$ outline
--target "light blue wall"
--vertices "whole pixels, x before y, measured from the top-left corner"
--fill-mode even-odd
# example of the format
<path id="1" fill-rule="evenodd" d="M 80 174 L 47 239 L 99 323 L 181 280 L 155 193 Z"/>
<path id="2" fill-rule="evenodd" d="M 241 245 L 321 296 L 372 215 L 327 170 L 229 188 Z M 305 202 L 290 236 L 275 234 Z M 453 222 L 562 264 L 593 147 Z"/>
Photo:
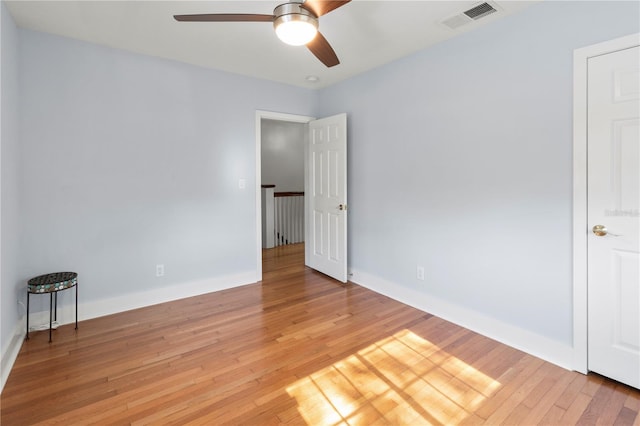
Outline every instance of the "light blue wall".
<path id="1" fill-rule="evenodd" d="M 395 284 L 399 294 L 406 289 L 436 298 L 566 344 L 572 344 L 572 111 L 573 49 L 640 31 L 640 11 L 638 2 L 551 2 L 535 5 L 516 15 L 321 91 L 321 116 L 347 111 L 349 118 L 349 219 L 350 267 Z M 426 267 L 426 282 L 416 281 L 416 265 Z"/>
<path id="2" fill-rule="evenodd" d="M 304 192 L 304 148 L 306 129 L 306 124 L 271 120 L 262 120 L 261 127 L 261 172 L 262 184 L 269 184 L 276 185 L 275 192 Z"/>
<path id="3" fill-rule="evenodd" d="M 24 294 L 24 282 L 21 283 L 18 268 L 18 248 L 21 230 L 19 181 L 20 159 L 18 125 L 18 107 L 19 103 L 18 80 L 18 34 L 17 29 L 5 5 L 0 3 L 0 37 L 1 41 L 0 68 L 1 79 L 0 83 L 1 113 L 0 123 L 1 189 L 1 210 L 0 233 L 1 237 L 0 276 L 0 346 L 1 350 L 0 375 L 2 379 L 1 389 L 8 372 L 3 370 L 7 367 L 6 351 L 13 337 L 15 329 L 23 312 L 19 312 L 17 302 L 18 295 Z"/>
<path id="4" fill-rule="evenodd" d="M 79 272 L 81 303 L 213 278 L 256 272 L 255 141 L 255 110 L 264 110 L 312 115 L 317 95 L 312 91 L 135 54 L 27 30 L 20 30 L 21 45 L 20 56 L 22 109 L 20 130 L 24 160 L 21 169 L 23 181 L 23 218 L 26 224 L 21 262 L 23 278 L 58 270 L 71 270 Z M 156 263 L 165 265 L 165 277 L 155 278 Z M 239 189 L 239 179 L 246 179 L 246 190 Z"/>

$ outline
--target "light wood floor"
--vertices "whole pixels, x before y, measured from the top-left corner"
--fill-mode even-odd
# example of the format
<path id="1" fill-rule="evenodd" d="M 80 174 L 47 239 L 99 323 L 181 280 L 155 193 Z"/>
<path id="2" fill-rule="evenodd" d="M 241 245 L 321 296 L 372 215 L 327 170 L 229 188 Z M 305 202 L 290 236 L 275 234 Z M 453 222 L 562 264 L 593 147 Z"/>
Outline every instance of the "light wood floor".
<path id="1" fill-rule="evenodd" d="M 1 397 L 1 425 L 52 424 L 232 424 L 255 425 L 288 424 L 332 425 L 343 424 L 445 424 L 604 424 L 640 424 L 640 391 L 597 376 L 570 372 L 353 284 L 342 285 L 302 266 L 302 245 L 265 250 L 264 282 L 82 322 L 77 332 L 69 325 L 55 330 L 53 344 L 47 343 L 47 332 L 34 333 L 31 340 L 25 342 Z"/>

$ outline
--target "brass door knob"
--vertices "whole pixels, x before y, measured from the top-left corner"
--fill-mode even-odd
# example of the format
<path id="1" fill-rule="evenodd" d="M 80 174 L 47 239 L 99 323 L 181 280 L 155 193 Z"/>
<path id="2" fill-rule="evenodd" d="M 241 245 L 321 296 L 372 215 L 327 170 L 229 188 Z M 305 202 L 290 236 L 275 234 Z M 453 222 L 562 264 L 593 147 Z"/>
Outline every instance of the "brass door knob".
<path id="1" fill-rule="evenodd" d="M 608 235 L 616 237 L 621 237 L 622 235 L 612 233 L 603 225 L 596 225 L 592 228 L 592 232 L 597 236 L 604 236 Z"/>
<path id="2" fill-rule="evenodd" d="M 602 225 L 596 225 L 592 228 L 592 232 L 597 236 L 603 236 L 607 235 L 607 230 L 606 226 Z"/>

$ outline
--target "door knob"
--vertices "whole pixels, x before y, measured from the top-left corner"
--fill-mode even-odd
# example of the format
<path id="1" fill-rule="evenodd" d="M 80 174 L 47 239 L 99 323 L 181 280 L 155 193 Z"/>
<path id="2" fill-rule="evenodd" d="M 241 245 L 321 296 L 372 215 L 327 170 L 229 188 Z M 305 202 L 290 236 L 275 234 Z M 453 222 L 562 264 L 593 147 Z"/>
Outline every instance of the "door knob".
<path id="1" fill-rule="evenodd" d="M 338 207 L 339 210 L 344 211 L 342 210 L 347 210 L 347 205 L 345 204 L 340 204 Z"/>
<path id="2" fill-rule="evenodd" d="M 592 232 L 597 236 L 603 236 L 607 235 L 607 230 L 606 226 L 602 225 L 596 225 L 592 228 Z"/>
<path id="3" fill-rule="evenodd" d="M 608 235 L 615 236 L 620 236 L 622 235 L 614 234 L 612 233 L 607 230 L 606 226 L 602 225 L 596 225 L 592 228 L 592 232 L 597 236 L 604 236 Z"/>

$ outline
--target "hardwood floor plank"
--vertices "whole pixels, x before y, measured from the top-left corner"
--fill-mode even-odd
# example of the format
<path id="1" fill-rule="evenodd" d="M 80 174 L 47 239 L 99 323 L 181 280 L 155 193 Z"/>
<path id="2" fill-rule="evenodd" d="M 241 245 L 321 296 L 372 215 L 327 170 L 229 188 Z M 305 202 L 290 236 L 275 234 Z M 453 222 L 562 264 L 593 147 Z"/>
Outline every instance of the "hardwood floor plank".
<path id="1" fill-rule="evenodd" d="M 613 389 L 613 393 L 610 398 L 608 403 L 602 408 L 604 408 L 597 420 L 595 424 L 602 425 L 610 425 L 614 424 L 624 406 L 624 403 L 628 396 L 630 389 L 629 387 L 618 383 Z"/>
<path id="2" fill-rule="evenodd" d="M 620 426 L 629 426 L 633 425 L 635 420 L 638 415 L 638 413 L 626 407 L 622 407 L 615 420 L 612 424 Z"/>
<path id="3" fill-rule="evenodd" d="M 542 423 L 543 418 L 547 416 L 548 412 L 555 407 L 554 403 L 563 393 L 571 382 L 573 378 L 569 375 L 562 374 L 561 370 L 558 366 L 558 373 L 553 373 L 553 377 L 547 377 L 535 390 L 543 393 L 537 394 L 534 398 L 530 396 L 525 400 L 525 404 L 532 409 L 530 412 L 522 421 L 523 424 L 537 424 Z M 546 417 L 548 422 L 550 417 Z M 564 410 L 560 409 L 563 414 Z"/>
<path id="4" fill-rule="evenodd" d="M 524 384 L 529 380 L 533 373 L 543 365 L 543 361 L 534 357 L 527 355 L 523 357 L 504 373 L 496 379 L 502 385 L 496 394 L 486 402 L 481 405 L 474 413 L 480 417 L 486 419 L 489 424 L 497 424 L 501 422 L 519 402 L 515 404 L 511 401 L 512 397 L 519 389 Z"/>
<path id="5" fill-rule="evenodd" d="M 501 420 L 500 424 L 509 425 L 525 425 L 524 420 L 530 414 L 531 410 L 524 402 L 521 402 L 511 409 L 511 410 L 507 417 L 503 420 Z"/>
<path id="6" fill-rule="evenodd" d="M 350 283 L 344 285 L 303 266 L 304 245 L 292 245 L 263 252 L 263 282 L 81 322 L 77 331 L 71 326 L 59 326 L 50 345 L 47 333 L 32 333 L 32 338 L 24 343 L 0 399 L 0 423 L 10 425 L 162 424 L 235 425 L 308 424 L 312 425 L 539 424 L 640 424 L 640 392 L 594 374 L 586 376 L 565 370 L 446 321 Z"/>
<path id="7" fill-rule="evenodd" d="M 558 406 L 553 404 L 546 413 L 544 417 L 537 424 L 548 426 L 558 425 L 562 424 L 561 419 L 564 415 L 566 411 Z"/>
<path id="8" fill-rule="evenodd" d="M 588 380 L 588 376 L 581 374 L 572 376 L 572 380 L 562 394 L 558 398 L 555 402 L 554 406 L 555 405 L 562 409 L 566 411 L 576 398 L 583 388 Z"/>
<path id="9" fill-rule="evenodd" d="M 615 384 L 611 382 L 603 380 L 598 388 L 589 404 L 578 420 L 579 423 L 583 425 L 595 425 L 598 419 L 609 402 L 614 392 L 614 388 Z"/>
<path id="10" fill-rule="evenodd" d="M 561 419 L 561 424 L 573 425 L 577 424 L 582 415 L 590 404 L 592 400 L 592 396 L 584 393 L 580 392 L 566 411 L 564 416 Z"/>
<path id="11" fill-rule="evenodd" d="M 631 389 L 629 394 L 625 401 L 624 406 L 632 410 L 633 411 L 640 412 L 640 393 L 636 392 L 632 389 Z"/>

